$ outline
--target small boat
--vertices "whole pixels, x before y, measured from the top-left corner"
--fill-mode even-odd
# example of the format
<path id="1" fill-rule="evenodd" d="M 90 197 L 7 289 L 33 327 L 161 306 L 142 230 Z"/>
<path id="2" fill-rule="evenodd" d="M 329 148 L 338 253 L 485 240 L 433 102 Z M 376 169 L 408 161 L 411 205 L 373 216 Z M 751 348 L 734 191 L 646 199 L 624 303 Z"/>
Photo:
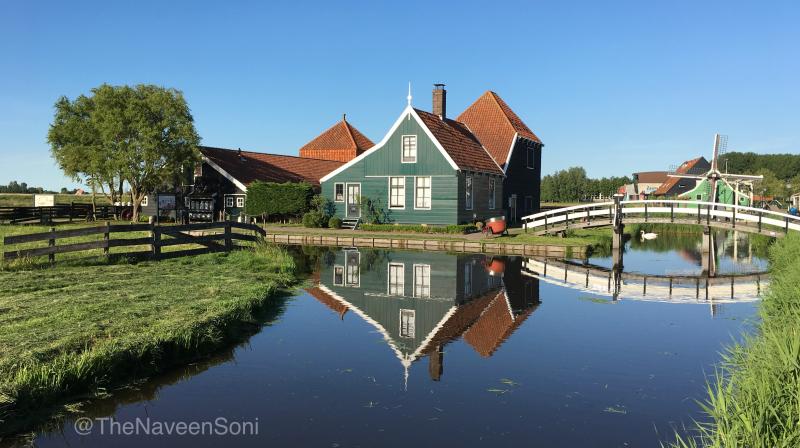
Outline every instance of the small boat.
<path id="1" fill-rule="evenodd" d="M 641 240 L 652 240 L 657 238 L 658 234 L 657 233 L 647 232 L 643 231 L 645 230 L 641 230 L 640 233 Z"/>

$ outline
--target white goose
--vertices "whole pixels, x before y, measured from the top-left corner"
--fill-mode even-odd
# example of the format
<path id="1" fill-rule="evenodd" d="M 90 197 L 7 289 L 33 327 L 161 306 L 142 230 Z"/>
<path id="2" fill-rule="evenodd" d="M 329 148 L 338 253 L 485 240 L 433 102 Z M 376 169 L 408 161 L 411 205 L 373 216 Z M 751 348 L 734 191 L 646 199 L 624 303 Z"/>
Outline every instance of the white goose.
<path id="1" fill-rule="evenodd" d="M 641 230 L 640 233 L 641 240 L 652 240 L 657 238 L 658 234 L 657 233 L 647 232 L 643 231 L 645 230 Z"/>

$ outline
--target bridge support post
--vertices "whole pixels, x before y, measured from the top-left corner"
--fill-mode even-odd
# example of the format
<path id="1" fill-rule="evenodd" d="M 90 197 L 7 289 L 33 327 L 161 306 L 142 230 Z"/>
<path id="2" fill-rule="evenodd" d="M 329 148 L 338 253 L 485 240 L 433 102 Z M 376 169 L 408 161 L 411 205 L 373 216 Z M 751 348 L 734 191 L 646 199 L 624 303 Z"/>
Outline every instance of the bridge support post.
<path id="1" fill-rule="evenodd" d="M 703 231 L 703 236 L 701 252 L 701 264 L 703 275 L 710 277 L 716 277 L 716 263 L 715 252 L 716 248 L 714 235 L 709 226 L 706 226 Z"/>
<path id="2" fill-rule="evenodd" d="M 622 271 L 623 266 L 624 233 L 624 225 L 622 222 L 622 210 L 621 201 L 622 195 L 614 195 L 614 210 L 612 236 L 612 259 L 613 269 Z"/>

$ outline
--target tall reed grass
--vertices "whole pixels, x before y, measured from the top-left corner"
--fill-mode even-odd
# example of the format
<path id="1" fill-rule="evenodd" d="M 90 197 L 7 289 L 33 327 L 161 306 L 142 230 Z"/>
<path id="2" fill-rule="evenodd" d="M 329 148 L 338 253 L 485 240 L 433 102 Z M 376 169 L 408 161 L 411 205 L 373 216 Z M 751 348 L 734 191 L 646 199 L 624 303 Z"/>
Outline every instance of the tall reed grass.
<path id="1" fill-rule="evenodd" d="M 760 322 L 756 333 L 745 338 L 742 343 L 728 349 L 712 383 L 708 385 L 708 398 L 702 405 L 710 420 L 697 423 L 688 436 L 678 436 L 672 447 L 706 447 L 789 448 L 800 447 L 800 235 L 791 234 L 771 245 L 770 254 L 772 276 L 769 289 L 760 306 Z"/>

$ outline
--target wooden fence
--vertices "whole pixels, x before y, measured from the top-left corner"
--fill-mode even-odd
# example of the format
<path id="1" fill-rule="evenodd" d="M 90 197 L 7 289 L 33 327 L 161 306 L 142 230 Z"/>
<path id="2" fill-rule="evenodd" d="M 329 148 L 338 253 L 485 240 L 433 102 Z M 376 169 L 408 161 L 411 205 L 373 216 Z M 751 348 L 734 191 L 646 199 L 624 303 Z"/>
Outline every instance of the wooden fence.
<path id="1" fill-rule="evenodd" d="M 59 219 L 71 222 L 74 220 L 85 220 L 92 215 L 92 205 L 80 203 L 78 204 L 73 203 L 44 207 L 0 207 L 0 222 L 12 224 L 31 224 L 35 223 L 44 224 L 49 224 Z M 110 219 L 127 207 L 108 205 L 96 206 L 95 217 L 98 219 Z"/>
<path id="2" fill-rule="evenodd" d="M 262 228 L 252 224 L 225 221 L 221 222 L 168 226 L 158 226 L 147 224 L 120 225 L 107 223 L 105 225 L 64 230 L 57 230 L 53 228 L 48 232 L 8 236 L 4 238 L 4 246 L 3 260 L 9 261 L 21 258 L 30 258 L 48 256 L 49 262 L 54 263 L 56 254 L 102 249 L 103 254 L 109 254 L 109 249 L 116 247 L 130 247 L 146 245 L 150 246 L 149 250 L 114 253 L 117 255 L 156 259 L 171 258 L 216 251 L 229 251 L 235 248 L 234 241 L 256 241 L 267 234 Z M 59 239 L 82 237 L 93 235 L 103 236 L 101 239 L 57 245 Z M 13 249 L 9 250 L 8 246 L 45 241 L 49 244 L 45 247 Z M 200 245 L 200 248 L 162 252 L 162 248 L 177 245 Z M 111 234 L 129 234 L 133 232 L 149 232 L 148 236 L 143 237 L 139 236 L 112 239 Z M 233 229 L 252 231 L 253 234 L 233 232 Z"/>

